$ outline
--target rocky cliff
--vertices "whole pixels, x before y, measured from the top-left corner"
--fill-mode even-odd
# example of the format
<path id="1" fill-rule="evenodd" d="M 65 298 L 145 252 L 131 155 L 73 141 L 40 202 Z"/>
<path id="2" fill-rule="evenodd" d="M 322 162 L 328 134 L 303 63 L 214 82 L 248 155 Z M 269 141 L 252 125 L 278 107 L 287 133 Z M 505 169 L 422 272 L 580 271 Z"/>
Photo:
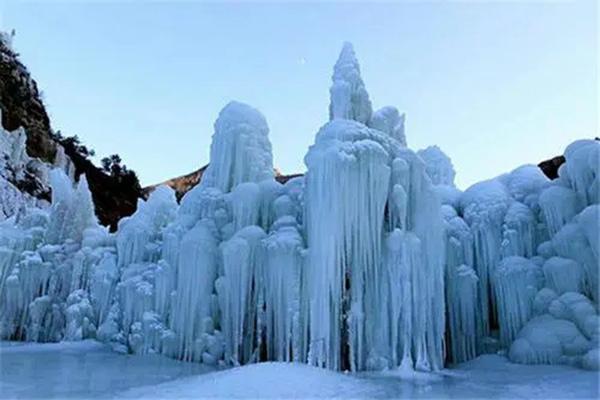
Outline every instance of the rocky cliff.
<path id="1" fill-rule="evenodd" d="M 107 174 L 97 167 L 80 151 L 81 147 L 71 141 L 66 140 L 52 130 L 51 124 L 36 82 L 31 76 L 28 70 L 19 59 L 19 55 L 11 46 L 11 37 L 0 32 L 0 98 L 1 126 L 15 136 L 23 127 L 26 137 L 26 151 L 28 164 L 19 175 L 7 174 L 7 181 L 21 191 L 35 198 L 49 199 L 49 190 L 44 178 L 44 173 L 38 170 L 46 170 L 56 165 L 72 170 L 72 178 L 77 179 L 82 174 L 86 174 L 95 205 L 97 215 L 101 223 L 115 229 L 120 218 L 131 214 L 136 210 L 137 199 L 142 196 L 141 187 L 122 182 L 119 178 Z M 7 164 L 7 171 L 12 166 Z"/>
<path id="2" fill-rule="evenodd" d="M 174 190 L 177 198 L 179 200 L 190 190 L 194 187 L 201 181 L 203 174 L 208 166 L 208 164 L 199 169 L 188 174 L 173 178 L 160 183 L 143 188 L 144 199 L 148 197 L 150 193 L 158 187 L 162 185 L 168 186 Z M 278 182 L 283 184 L 289 180 L 296 177 L 302 176 L 304 174 L 297 174 L 285 175 L 276 169 L 275 168 L 274 175 L 275 173 L 275 178 Z"/>

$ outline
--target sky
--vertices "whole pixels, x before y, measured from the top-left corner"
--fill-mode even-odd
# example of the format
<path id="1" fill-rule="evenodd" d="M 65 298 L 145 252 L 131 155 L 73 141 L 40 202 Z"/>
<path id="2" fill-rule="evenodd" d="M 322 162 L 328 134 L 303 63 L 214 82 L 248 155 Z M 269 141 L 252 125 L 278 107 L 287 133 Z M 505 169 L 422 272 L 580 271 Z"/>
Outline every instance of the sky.
<path id="1" fill-rule="evenodd" d="M 528 163 L 536 163 L 562 153 L 567 144 L 577 139 L 598 136 L 598 9 L 596 1 L 324 2 L 252 2 L 32 1 L 0 0 L 0 28 L 17 30 L 14 45 L 42 91 L 53 126 L 65 135 L 77 135 L 97 153 L 96 160 L 117 152 L 146 186 L 190 172 L 208 162 L 213 125 L 220 109 L 233 99 L 258 107 L 269 123 L 275 166 L 285 174 L 305 172 L 303 158 L 321 126 L 327 122 L 332 69 L 344 41 L 352 41 L 374 109 L 391 104 L 406 114 L 407 145 L 415 150 L 436 144 L 451 157 L 457 173 L 456 184 L 461 189 Z"/>

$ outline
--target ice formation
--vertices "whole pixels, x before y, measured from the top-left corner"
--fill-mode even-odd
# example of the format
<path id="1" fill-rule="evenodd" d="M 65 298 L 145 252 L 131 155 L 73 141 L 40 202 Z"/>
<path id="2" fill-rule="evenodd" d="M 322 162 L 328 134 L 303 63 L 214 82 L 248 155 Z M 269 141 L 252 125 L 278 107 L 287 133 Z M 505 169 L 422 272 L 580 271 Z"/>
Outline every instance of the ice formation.
<path id="1" fill-rule="evenodd" d="M 361 123 L 366 124 L 370 120 L 372 113 L 372 105 L 364 84 L 360 75 L 360 68 L 354 52 L 352 44 L 345 42 L 334 68 L 333 78 L 333 84 L 330 89 L 330 94 L 331 100 L 329 110 L 330 120 L 339 119 L 355 120 Z"/>
<path id="2" fill-rule="evenodd" d="M 115 261 L 111 238 L 106 228 L 100 227 L 96 221 L 91 196 L 84 177 L 75 188 L 62 170 L 53 170 L 51 179 L 53 190 L 53 204 L 49 211 L 36 208 L 22 208 L 20 212 L 0 223 L 0 337 L 4 339 L 22 339 L 36 341 L 72 340 L 95 336 L 99 316 L 104 315 L 109 304 L 110 293 L 99 289 L 100 282 L 94 282 L 95 277 L 109 275 Z"/>
<path id="3" fill-rule="evenodd" d="M 424 163 L 392 137 L 354 121 L 334 120 L 323 127 L 306 157 L 307 166 L 305 200 L 306 233 L 308 240 L 307 280 L 306 284 L 310 301 L 308 321 L 310 333 L 309 363 L 335 368 L 342 367 L 341 349 L 346 335 L 352 370 L 395 367 L 403 360 L 424 369 L 437 368 L 443 366 L 443 262 L 439 250 L 442 246 L 442 223 L 439 200 L 425 172 Z M 391 310 L 381 310 L 379 304 L 389 304 Z M 405 282 L 391 282 L 390 276 Z"/>
<path id="4" fill-rule="evenodd" d="M 441 151 L 439 147 L 434 145 L 418 151 L 417 154 L 425 161 L 427 172 L 433 184 L 438 185 L 454 186 L 455 171 L 449 157 Z"/>
<path id="5" fill-rule="evenodd" d="M 549 181 L 536 166 L 524 166 L 461 191 L 454 186 L 455 171 L 449 158 L 435 145 L 415 153 L 406 147 L 404 116 L 391 106 L 373 112 L 352 46 L 346 43 L 334 68 L 329 122 L 322 126 L 306 156 L 307 174 L 280 184 L 275 180 L 267 122 L 258 110 L 236 101 L 225 106 L 215 122 L 210 164 L 200 184 L 186 194 L 178 205 L 173 190 L 163 186 L 139 203 L 135 214 L 120 221 L 116 235 L 97 225 L 85 176 L 74 186 L 71 166 L 59 149 L 54 171 L 46 173 L 52 186 L 52 204 L 49 208 L 23 199 L 7 208 L 10 189 L 0 189 L 0 338 L 40 341 L 99 339 L 121 352 L 150 353 L 206 364 L 235 365 L 270 360 L 303 362 L 327 368 L 358 371 L 403 368 L 434 370 L 504 348 L 512 361 L 524 363 L 567 363 L 597 369 L 599 356 L 598 275 L 600 208 L 598 195 L 600 142 L 579 140 L 565 150 L 566 161 L 555 181 Z M 13 179 L 30 161 L 24 151 L 24 133 L 1 133 L 0 179 Z"/>
<path id="6" fill-rule="evenodd" d="M 270 142 L 268 138 L 268 129 L 266 121 L 260 112 L 245 104 L 237 102 L 231 102 L 224 107 L 215 123 L 215 130 L 210 152 L 210 163 L 202 179 L 203 185 L 216 188 L 224 192 L 229 192 L 240 183 L 250 181 L 257 182 L 273 177 L 273 168 Z"/>

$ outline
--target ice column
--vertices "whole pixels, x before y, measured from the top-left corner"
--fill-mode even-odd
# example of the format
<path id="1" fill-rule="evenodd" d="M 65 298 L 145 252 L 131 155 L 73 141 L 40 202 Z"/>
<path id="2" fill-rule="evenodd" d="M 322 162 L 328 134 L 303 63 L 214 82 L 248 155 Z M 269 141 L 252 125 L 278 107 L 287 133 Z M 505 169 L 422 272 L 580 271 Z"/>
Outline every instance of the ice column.
<path id="1" fill-rule="evenodd" d="M 221 111 L 214 125 L 215 130 L 212 139 L 210 155 L 210 163 L 202 178 L 201 186 L 217 188 L 225 193 L 229 191 L 242 182 L 258 182 L 273 177 L 273 169 L 271 145 L 268 136 L 268 127 L 264 116 L 257 110 L 245 104 L 233 101 L 226 105 Z"/>
<path id="2" fill-rule="evenodd" d="M 305 159 L 307 166 L 305 197 L 305 219 L 309 250 L 309 257 L 306 273 L 309 308 L 309 363 L 334 369 L 342 368 L 341 350 L 344 343 L 349 343 L 351 369 L 364 369 L 367 354 L 365 325 L 366 314 L 375 307 L 373 296 L 377 293 L 382 231 L 385 204 L 387 199 L 390 172 L 388 152 L 374 139 L 378 134 L 358 122 L 339 119 L 326 124 L 319 132 Z"/>

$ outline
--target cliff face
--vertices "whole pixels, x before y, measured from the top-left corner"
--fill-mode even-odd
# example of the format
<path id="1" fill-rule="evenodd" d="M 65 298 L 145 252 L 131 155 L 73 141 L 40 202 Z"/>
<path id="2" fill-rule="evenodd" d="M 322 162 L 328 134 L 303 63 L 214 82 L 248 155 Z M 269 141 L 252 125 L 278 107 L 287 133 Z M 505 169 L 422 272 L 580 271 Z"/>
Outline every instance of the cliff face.
<path id="1" fill-rule="evenodd" d="M 82 173 L 86 175 L 95 205 L 97 215 L 101 223 L 115 229 L 120 218 L 131 214 L 136 210 L 137 200 L 143 195 L 139 185 L 124 184 L 120 179 L 106 174 L 78 151 L 76 146 L 68 145 L 62 146 L 57 135 L 54 135 L 49 118 L 36 83 L 25 66 L 20 62 L 18 54 L 10 47 L 10 38 L 0 32 L 0 106 L 2 127 L 12 135 L 17 135 L 20 127 L 24 128 L 26 136 L 26 153 L 33 160 L 33 164 L 43 165 L 46 170 L 57 164 L 63 167 L 68 164 L 73 171 L 73 176 L 76 180 Z M 34 178 L 26 181 L 20 180 L 9 182 L 23 192 L 36 198 L 49 199 L 49 192 L 45 182 L 38 183 Z M 61 147 L 65 147 L 62 161 L 56 158 Z M 31 173 L 32 168 L 28 168 L 24 172 Z"/>
<path id="2" fill-rule="evenodd" d="M 174 190 L 178 201 L 190 190 L 200 182 L 202 176 L 208 165 L 205 165 L 199 169 L 190 173 L 174 178 L 168 180 L 160 183 L 143 188 L 143 194 L 146 199 L 151 192 L 159 186 L 164 185 L 168 186 Z"/>
<path id="3" fill-rule="evenodd" d="M 27 135 L 27 151 L 29 156 L 38 158 L 47 162 L 53 162 L 56 151 L 56 144 L 50 135 L 51 129 L 49 119 L 42 101 L 36 82 L 31 77 L 25 66 L 19 61 L 17 53 L 12 50 L 6 41 L 0 39 L 0 108 L 2 112 L 2 126 L 9 131 L 14 131 L 20 127 L 25 128 Z"/>

